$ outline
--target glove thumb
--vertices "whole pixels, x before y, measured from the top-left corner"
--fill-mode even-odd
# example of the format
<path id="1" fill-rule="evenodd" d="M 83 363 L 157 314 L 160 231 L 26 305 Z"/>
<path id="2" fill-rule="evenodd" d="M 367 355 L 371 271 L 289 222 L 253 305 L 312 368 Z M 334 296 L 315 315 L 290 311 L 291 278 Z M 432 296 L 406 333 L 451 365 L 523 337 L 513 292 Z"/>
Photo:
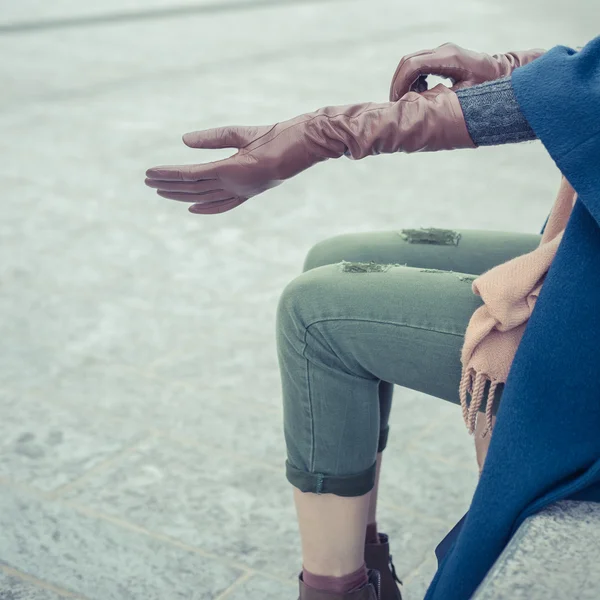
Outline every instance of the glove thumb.
<path id="1" fill-rule="evenodd" d="M 228 126 L 187 133 L 181 138 L 188 147 L 195 148 L 213 149 L 230 148 L 242 148 L 252 141 L 253 138 L 249 135 L 248 128 L 244 127 Z"/>

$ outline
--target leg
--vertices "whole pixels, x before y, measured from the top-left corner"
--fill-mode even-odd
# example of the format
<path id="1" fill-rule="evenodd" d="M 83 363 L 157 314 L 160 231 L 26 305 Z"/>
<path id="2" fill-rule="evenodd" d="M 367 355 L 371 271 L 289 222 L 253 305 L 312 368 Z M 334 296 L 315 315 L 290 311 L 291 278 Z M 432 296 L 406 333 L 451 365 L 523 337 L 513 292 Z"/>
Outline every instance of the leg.
<path id="1" fill-rule="evenodd" d="M 397 255 L 398 234 L 394 232 L 382 232 L 373 234 L 348 234 L 330 238 L 319 243 L 310 250 L 304 262 L 303 272 L 325 265 L 338 263 L 345 259 L 349 261 L 362 262 L 374 261 L 383 263 L 394 262 L 394 255 Z M 375 481 L 373 490 L 369 493 L 369 505 L 367 519 L 366 544 L 380 543 L 377 528 L 377 505 L 379 484 L 383 455 L 383 451 L 386 447 L 389 429 L 388 425 L 392 402 L 394 385 L 382 380 L 379 385 L 380 427 Z M 417 253 L 413 256 L 408 254 L 408 242 L 401 238 L 406 253 L 405 260 L 410 261 L 409 266 L 418 266 L 416 263 L 425 259 Z M 378 548 L 376 552 L 381 553 Z"/>
<path id="2" fill-rule="evenodd" d="M 283 292 L 278 309 L 278 344 L 285 412 L 285 431 L 288 448 L 287 478 L 297 488 L 296 497 L 305 560 L 318 573 L 337 575 L 349 573 L 360 567 L 365 525 L 369 515 L 370 493 L 374 486 L 379 433 L 382 428 L 379 389 L 381 381 L 405 386 L 458 403 L 459 358 L 463 334 L 471 315 L 480 302 L 465 282 L 449 273 L 425 273 L 414 267 L 386 267 L 370 273 L 336 264 L 312 269 L 293 281 Z M 539 236 L 517 236 L 496 232 L 464 232 L 458 245 L 413 244 L 392 233 L 359 235 L 342 259 L 391 263 L 411 263 L 421 268 L 479 272 L 534 248 L 539 242 Z M 432 364 L 437 366 L 436 376 L 432 377 Z M 349 236 L 340 236 L 342 242 L 349 242 Z M 469 269 L 459 268 L 469 260 Z M 329 496 L 325 505 L 323 495 Z"/>
<path id="3" fill-rule="evenodd" d="M 480 274 L 515 257 L 529 252 L 539 245 L 541 235 L 474 230 L 463 230 L 459 232 L 438 229 L 438 243 L 410 243 L 411 238 L 419 240 L 411 230 L 400 230 L 339 235 L 322 241 L 311 248 L 304 262 L 303 272 L 343 261 L 363 263 L 373 262 L 381 264 L 398 263 L 413 267 L 443 270 L 474 274 Z M 386 381 L 380 381 L 378 393 L 380 408 L 380 431 L 375 484 L 370 497 L 368 523 L 376 525 L 379 476 L 381 468 L 383 452 L 386 446 L 389 430 L 388 421 L 392 404 L 394 384 Z M 372 538 L 376 538 L 373 532 L 371 527 Z"/>
<path id="4" fill-rule="evenodd" d="M 352 573 L 361 567 L 364 561 L 364 544 L 370 493 L 356 497 L 340 497 L 330 494 L 303 493 L 295 487 L 294 497 L 301 530 L 303 561 L 304 568 L 315 575 L 338 577 Z M 331 539 L 336 539 L 339 551 L 331 553 Z"/>

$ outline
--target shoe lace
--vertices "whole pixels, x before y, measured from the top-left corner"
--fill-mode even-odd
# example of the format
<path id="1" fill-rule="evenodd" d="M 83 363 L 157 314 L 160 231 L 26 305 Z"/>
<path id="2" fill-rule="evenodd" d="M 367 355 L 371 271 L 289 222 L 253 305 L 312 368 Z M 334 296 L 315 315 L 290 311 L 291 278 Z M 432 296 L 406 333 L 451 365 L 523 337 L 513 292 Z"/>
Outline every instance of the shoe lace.
<path id="1" fill-rule="evenodd" d="M 393 563 L 393 559 L 392 555 L 389 555 L 389 564 L 390 570 L 395 581 L 401 585 L 403 585 L 403 583 L 399 578 L 397 575 L 395 567 Z"/>

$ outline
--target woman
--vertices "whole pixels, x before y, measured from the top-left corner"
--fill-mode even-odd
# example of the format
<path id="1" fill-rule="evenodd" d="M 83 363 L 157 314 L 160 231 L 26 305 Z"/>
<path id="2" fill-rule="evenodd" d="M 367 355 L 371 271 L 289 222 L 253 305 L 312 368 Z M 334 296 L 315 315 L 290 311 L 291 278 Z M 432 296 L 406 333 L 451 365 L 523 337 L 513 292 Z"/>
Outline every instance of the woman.
<path id="1" fill-rule="evenodd" d="M 545 274 L 558 246 L 576 196 L 566 181 L 552 214 L 550 236 L 490 232 L 425 230 L 342 236 L 318 244 L 308 253 L 303 274 L 287 285 L 278 304 L 277 339 L 283 394 L 288 479 L 293 486 L 302 542 L 303 568 L 299 581 L 301 599 L 399 600 L 400 596 L 391 564 L 387 537 L 376 530 L 377 484 L 387 437 L 393 383 L 461 404 L 471 431 L 479 423 L 478 461 L 482 466 L 490 436 L 485 437 L 500 399 L 513 357 L 541 286 L 533 272 Z M 184 135 L 184 143 L 195 148 L 239 148 L 233 157 L 205 165 L 158 167 L 148 170 L 146 183 L 164 197 L 193 203 L 189 211 L 199 214 L 223 213 L 319 162 L 343 156 L 356 160 L 379 153 L 449 150 L 536 139 L 536 134 L 525 116 L 513 88 L 513 71 L 526 64 L 545 61 L 540 50 L 489 57 L 449 44 L 402 59 L 393 80 L 389 103 L 328 107 L 267 127 L 226 127 Z M 468 284 L 479 275 L 506 264 L 526 266 L 520 318 L 502 328 L 490 317 L 496 296 L 485 287 L 490 278 L 481 277 L 481 290 Z M 427 90 L 424 79 L 430 73 L 452 78 L 454 86 Z M 595 39 L 584 57 L 593 62 L 600 54 L 600 43 Z M 503 360 L 489 363 L 489 347 L 501 348 Z M 582 69 L 567 61 L 565 69 Z"/>

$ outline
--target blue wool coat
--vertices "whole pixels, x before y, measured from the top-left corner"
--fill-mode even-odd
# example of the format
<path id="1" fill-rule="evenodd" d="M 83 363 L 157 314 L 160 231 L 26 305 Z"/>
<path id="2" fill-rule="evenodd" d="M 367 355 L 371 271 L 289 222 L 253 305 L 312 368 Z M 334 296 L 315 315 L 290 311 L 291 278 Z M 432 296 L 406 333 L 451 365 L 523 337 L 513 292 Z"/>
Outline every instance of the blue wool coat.
<path id="1" fill-rule="evenodd" d="M 600 40 L 598 36 L 580 51 L 558 46 L 527 66 L 514 70 L 512 82 L 517 100 L 524 115 L 560 170 L 578 193 L 578 199 L 513 362 L 497 414 L 497 420 L 485 464 L 468 513 L 438 549 L 439 567 L 426 595 L 426 600 L 468 600 L 524 519 L 551 503 L 563 499 L 600 500 Z"/>

